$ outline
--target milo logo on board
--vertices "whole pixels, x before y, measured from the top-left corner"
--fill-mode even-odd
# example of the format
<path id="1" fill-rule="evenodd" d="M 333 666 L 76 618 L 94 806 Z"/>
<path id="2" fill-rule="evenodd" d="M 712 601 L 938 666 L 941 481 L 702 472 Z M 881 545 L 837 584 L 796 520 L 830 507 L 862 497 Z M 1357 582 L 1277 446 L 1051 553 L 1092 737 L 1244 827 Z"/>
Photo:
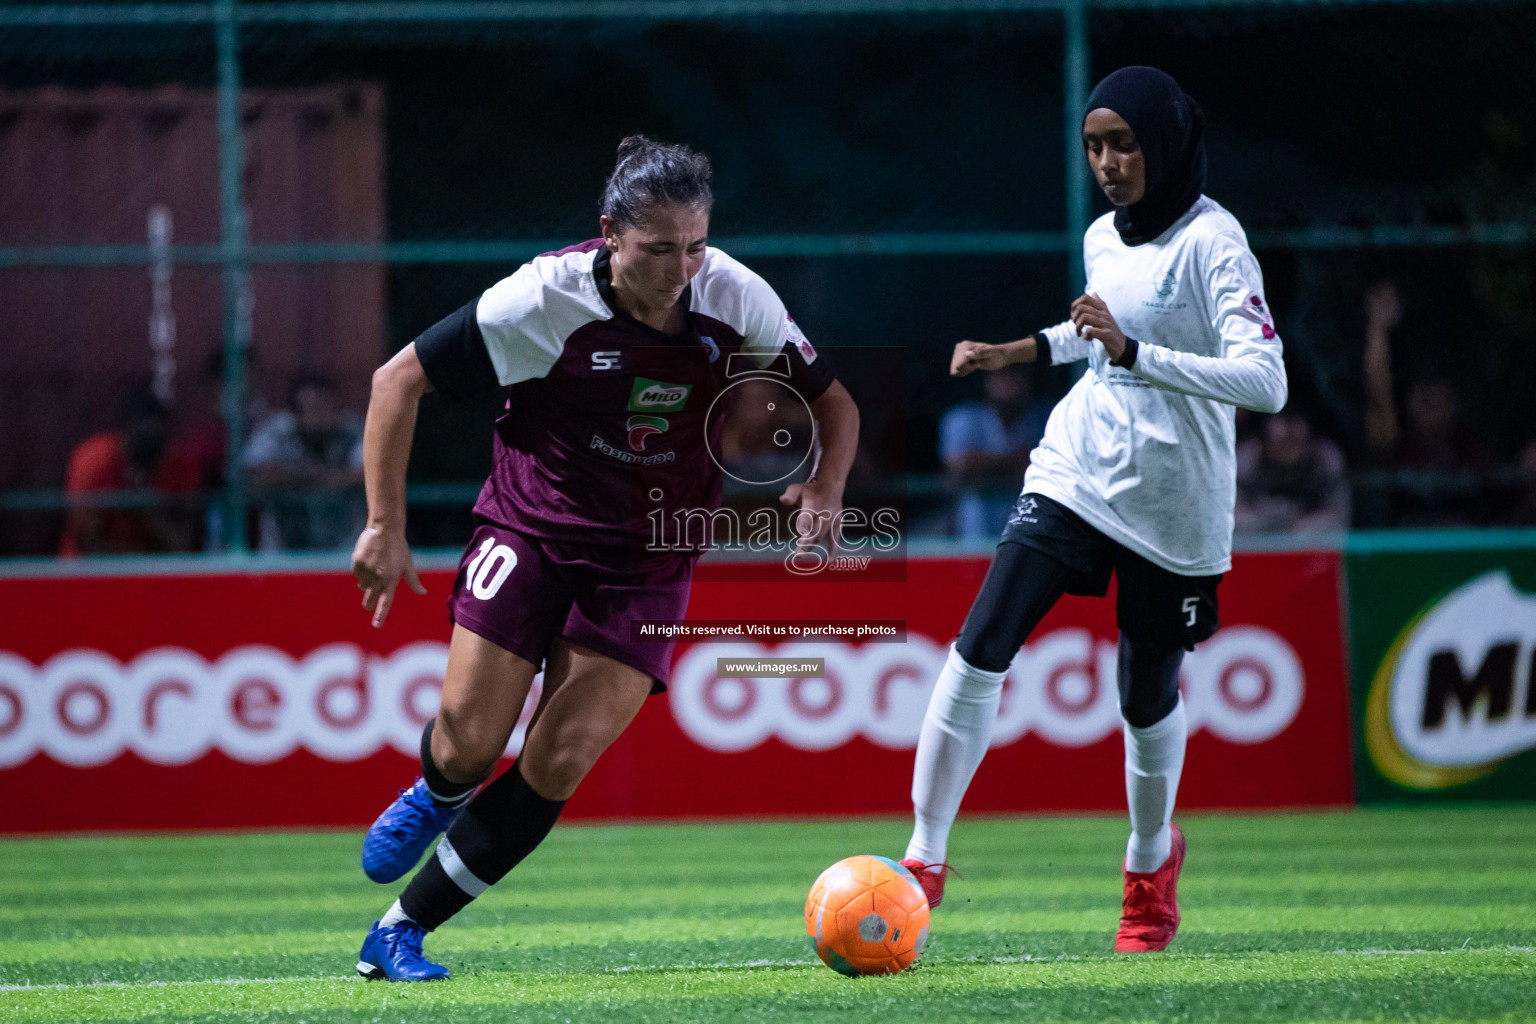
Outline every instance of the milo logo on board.
<path id="1" fill-rule="evenodd" d="M 628 407 L 629 411 L 650 412 L 679 412 L 686 406 L 693 385 L 675 384 L 639 377 L 634 383 Z"/>
<path id="2" fill-rule="evenodd" d="M 1365 741 L 1370 757 L 1384 776 L 1401 785 L 1422 790 L 1442 789 L 1474 781 L 1493 772 L 1504 760 L 1536 746 L 1536 595 L 1519 592 L 1501 569 L 1479 576 L 1440 598 L 1405 626 L 1377 668 L 1368 694 L 1365 715 Z"/>

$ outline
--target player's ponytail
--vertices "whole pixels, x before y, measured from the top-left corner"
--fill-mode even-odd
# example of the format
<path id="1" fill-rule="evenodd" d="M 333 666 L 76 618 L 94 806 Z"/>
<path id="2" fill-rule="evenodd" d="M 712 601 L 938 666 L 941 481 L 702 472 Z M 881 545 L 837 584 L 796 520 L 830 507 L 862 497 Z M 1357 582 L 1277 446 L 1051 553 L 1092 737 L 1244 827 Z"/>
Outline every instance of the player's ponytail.
<path id="1" fill-rule="evenodd" d="M 665 204 L 702 207 L 706 212 L 712 205 L 712 169 L 707 157 L 684 146 L 660 144 L 642 134 L 625 137 L 619 144 L 616 165 L 605 186 L 601 202 L 601 213 L 623 228 L 645 223 L 654 207 Z"/>
<path id="2" fill-rule="evenodd" d="M 617 149 L 618 163 L 620 164 L 633 155 L 646 151 L 660 148 L 654 141 L 643 135 L 630 135 L 621 140 Z"/>

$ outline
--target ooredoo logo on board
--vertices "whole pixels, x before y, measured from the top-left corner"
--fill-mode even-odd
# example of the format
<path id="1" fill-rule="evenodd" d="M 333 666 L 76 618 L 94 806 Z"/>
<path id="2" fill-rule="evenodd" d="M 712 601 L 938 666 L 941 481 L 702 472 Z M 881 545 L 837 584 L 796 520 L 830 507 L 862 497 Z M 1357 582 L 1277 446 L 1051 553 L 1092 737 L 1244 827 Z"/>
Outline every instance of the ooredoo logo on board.
<path id="1" fill-rule="evenodd" d="M 910 634 L 905 644 L 865 644 L 791 643 L 768 647 L 755 643 L 705 644 L 691 646 L 678 663 L 669 692 L 674 716 L 690 738 L 703 747 L 724 753 L 749 749 L 772 737 L 800 750 L 825 750 L 840 746 L 857 735 L 891 749 L 915 749 L 929 695 L 946 655 L 946 648 L 920 634 Z M 1031 730 L 1049 743 L 1065 747 L 1087 746 L 1121 729 L 1116 682 L 1117 646 L 1082 629 L 1058 629 L 1026 645 L 1011 665 L 991 742 L 994 747 L 1010 745 Z M 1182 681 L 1191 732 L 1202 728 L 1231 743 L 1254 744 L 1279 736 L 1292 722 L 1302 706 L 1306 679 L 1299 659 L 1287 640 L 1263 627 L 1243 626 L 1224 629 L 1185 658 Z M 718 675 L 720 661 L 757 659 L 771 654 L 775 658 L 825 658 L 825 675 L 819 678 L 743 679 Z"/>
<path id="2" fill-rule="evenodd" d="M 0 652 L 0 768 L 23 763 L 39 752 L 70 766 L 100 766 L 128 750 L 154 764 L 184 765 L 215 749 L 242 763 L 267 764 L 302 748 L 335 762 L 361 759 L 386 746 L 415 757 L 422 727 L 437 709 L 448 652 L 443 643 L 419 641 L 380 657 L 351 644 L 328 644 L 297 658 L 267 645 L 240 646 L 211 661 L 183 648 L 158 646 L 124 663 L 97 650 L 71 649 L 38 664 Z M 928 637 L 912 633 L 906 643 L 853 645 L 823 641 L 765 646 L 757 643 L 695 644 L 681 656 L 670 690 L 670 709 L 683 732 L 703 749 L 726 753 L 750 749 L 773 736 L 802 751 L 834 749 L 858 735 L 890 749 L 914 749 L 929 695 L 946 650 Z M 1093 743 L 1120 730 L 1115 674 L 1116 646 L 1081 629 L 1059 629 L 1026 646 L 1010 670 L 992 744 L 1004 747 L 1030 731 L 1056 746 L 1074 747 Z M 1233 744 L 1259 743 L 1282 733 L 1296 716 L 1304 697 L 1304 673 L 1290 644 L 1266 628 L 1245 626 L 1225 629 L 1186 658 L 1183 681 L 1191 730 L 1204 729 Z M 822 678 L 762 679 L 719 677 L 720 660 L 766 656 L 825 658 Z M 536 688 L 508 745 L 509 756 L 518 753 L 539 692 Z"/>
<path id="3" fill-rule="evenodd" d="M 448 654 L 445 643 L 423 642 L 404 646 L 387 657 L 370 656 L 354 644 L 323 645 L 300 659 L 267 645 L 240 646 L 211 661 L 180 647 L 156 647 L 124 663 L 97 650 L 65 650 L 38 666 L 13 654 L 0 652 L 0 768 L 20 764 L 39 752 L 73 766 L 100 765 L 129 750 L 155 764 L 188 764 L 214 748 L 243 763 L 269 763 L 303 747 L 332 760 L 355 760 L 388 745 L 410 755 L 418 750 L 421 728 L 437 709 Z"/>

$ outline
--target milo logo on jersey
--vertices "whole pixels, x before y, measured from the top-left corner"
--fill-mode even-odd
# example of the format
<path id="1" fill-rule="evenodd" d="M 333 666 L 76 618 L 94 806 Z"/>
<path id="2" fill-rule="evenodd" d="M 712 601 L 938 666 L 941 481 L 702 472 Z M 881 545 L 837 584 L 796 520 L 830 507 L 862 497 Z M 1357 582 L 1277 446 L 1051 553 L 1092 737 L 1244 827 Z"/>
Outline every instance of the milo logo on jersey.
<path id="1" fill-rule="evenodd" d="M 693 385 L 668 383 L 638 376 L 634 382 L 627 410 L 634 412 L 678 412 L 685 409 Z"/>
<path id="2" fill-rule="evenodd" d="M 1365 701 L 1363 728 L 1366 751 L 1377 771 L 1396 785 L 1422 791 L 1441 791 L 1491 776 L 1508 760 L 1536 747 L 1536 595 L 1516 589 L 1505 568 L 1483 573 L 1440 596 L 1404 624 L 1375 669 Z"/>

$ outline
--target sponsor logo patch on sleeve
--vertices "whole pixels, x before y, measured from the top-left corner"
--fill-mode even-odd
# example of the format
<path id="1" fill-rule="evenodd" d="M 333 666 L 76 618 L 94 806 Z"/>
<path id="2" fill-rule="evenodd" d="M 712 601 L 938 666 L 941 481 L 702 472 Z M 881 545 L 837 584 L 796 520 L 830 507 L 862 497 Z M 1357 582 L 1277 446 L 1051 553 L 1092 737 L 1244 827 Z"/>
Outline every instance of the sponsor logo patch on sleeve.
<path id="1" fill-rule="evenodd" d="M 787 323 L 786 339 L 794 345 L 801 355 L 807 365 L 812 364 L 817 359 L 817 354 L 812 345 L 792 318 L 786 315 Z"/>
<path id="2" fill-rule="evenodd" d="M 1272 324 L 1273 320 L 1269 309 L 1261 296 L 1256 293 L 1251 293 L 1243 302 L 1240 308 L 1241 315 L 1253 322 L 1263 324 Z"/>
<path id="3" fill-rule="evenodd" d="M 1244 318 L 1260 325 L 1263 337 L 1269 341 L 1276 337 L 1273 318 L 1270 310 L 1262 297 L 1256 293 L 1250 293 L 1239 308 L 1240 313 Z"/>

